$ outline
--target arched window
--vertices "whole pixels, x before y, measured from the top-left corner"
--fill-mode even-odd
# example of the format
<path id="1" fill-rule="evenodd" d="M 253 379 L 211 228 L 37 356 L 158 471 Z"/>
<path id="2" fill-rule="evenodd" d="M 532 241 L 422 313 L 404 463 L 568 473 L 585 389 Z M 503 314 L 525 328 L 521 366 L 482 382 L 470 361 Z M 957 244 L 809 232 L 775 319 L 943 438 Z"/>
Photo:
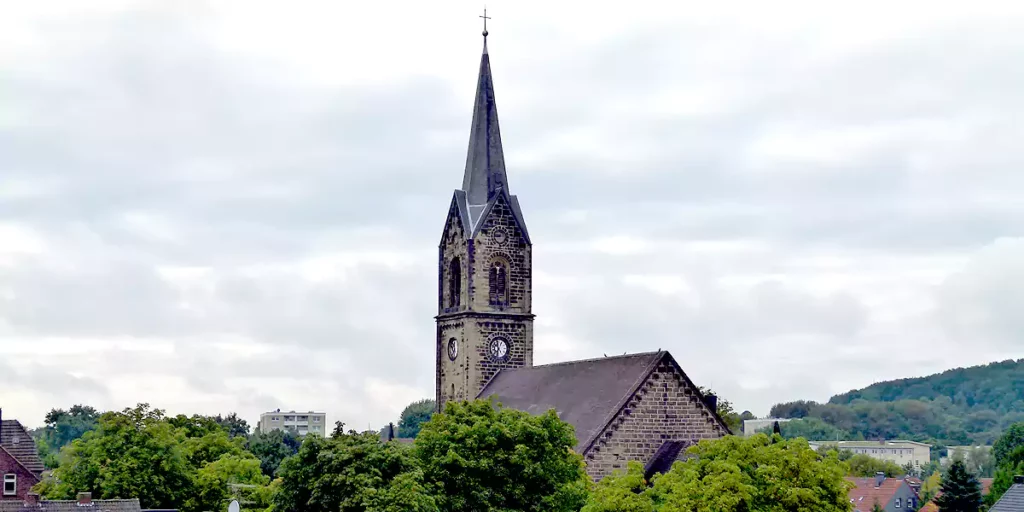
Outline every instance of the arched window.
<path id="1" fill-rule="evenodd" d="M 448 276 L 449 295 L 448 300 L 448 307 L 456 307 L 460 306 L 461 296 L 461 284 L 462 280 L 461 275 L 461 266 L 459 257 L 455 257 L 450 261 Z"/>
<path id="2" fill-rule="evenodd" d="M 508 288 L 507 284 L 508 278 L 507 273 L 507 267 L 503 261 L 496 261 L 491 264 L 489 271 L 489 304 L 497 306 L 503 306 L 508 304 Z"/>

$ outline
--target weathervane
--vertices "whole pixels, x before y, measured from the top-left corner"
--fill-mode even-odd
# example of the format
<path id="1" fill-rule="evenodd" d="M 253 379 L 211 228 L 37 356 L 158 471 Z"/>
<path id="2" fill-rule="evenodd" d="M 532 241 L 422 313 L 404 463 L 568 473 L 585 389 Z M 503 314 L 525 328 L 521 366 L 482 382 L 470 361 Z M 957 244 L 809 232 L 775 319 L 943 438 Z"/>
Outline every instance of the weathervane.
<path id="1" fill-rule="evenodd" d="M 487 24 L 487 20 L 491 18 L 487 16 L 487 11 L 485 6 L 484 11 L 484 12 L 482 16 L 479 17 L 483 19 L 484 27 L 482 34 L 484 37 L 488 37 Z"/>

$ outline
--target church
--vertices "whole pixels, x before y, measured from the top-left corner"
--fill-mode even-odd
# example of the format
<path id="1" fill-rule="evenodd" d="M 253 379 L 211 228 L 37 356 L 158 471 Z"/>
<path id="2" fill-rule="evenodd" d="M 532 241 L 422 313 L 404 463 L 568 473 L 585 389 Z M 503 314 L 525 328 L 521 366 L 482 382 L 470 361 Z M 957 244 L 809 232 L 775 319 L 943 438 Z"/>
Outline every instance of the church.
<path id="1" fill-rule="evenodd" d="M 532 244 L 523 212 L 516 196 L 511 194 L 503 154 L 485 30 L 462 187 L 455 191 L 448 210 L 438 254 L 438 309 L 436 319 L 436 402 L 440 411 L 446 402 L 493 397 L 505 406 L 536 414 L 555 408 L 560 418 L 574 426 L 578 441 L 575 450 L 585 458 L 588 474 L 596 480 L 625 467 L 628 461 L 641 461 L 648 474 L 667 470 L 689 445 L 701 439 L 718 438 L 730 432 L 716 411 L 716 397 L 703 395 L 667 350 L 540 365 L 533 365 Z"/>

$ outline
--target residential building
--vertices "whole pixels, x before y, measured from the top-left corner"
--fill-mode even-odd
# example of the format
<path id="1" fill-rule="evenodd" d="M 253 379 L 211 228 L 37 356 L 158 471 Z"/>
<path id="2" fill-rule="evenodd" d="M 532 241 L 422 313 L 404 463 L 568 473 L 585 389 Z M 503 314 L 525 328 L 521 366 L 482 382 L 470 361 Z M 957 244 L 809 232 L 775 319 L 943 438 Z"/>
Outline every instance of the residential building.
<path id="1" fill-rule="evenodd" d="M 7 500 L 23 501 L 27 496 L 30 489 L 40 481 L 44 466 L 37 453 L 37 449 L 34 441 L 22 425 L 16 420 L 0 420 L 0 474 L 3 478 L 2 487 L 0 491 L 0 502 Z"/>
<path id="2" fill-rule="evenodd" d="M 1014 483 L 1003 495 L 989 510 L 989 512 L 1024 512 L 1024 476 L 1014 476 Z"/>
<path id="3" fill-rule="evenodd" d="M 877 503 L 885 512 L 902 512 L 915 510 L 919 499 L 917 494 L 905 479 L 899 478 L 886 478 L 884 473 L 879 473 L 873 478 L 847 478 L 846 480 L 856 485 L 849 492 L 850 501 L 854 508 L 854 512 L 871 512 Z"/>
<path id="4" fill-rule="evenodd" d="M 284 413 L 279 409 L 261 414 L 259 424 L 260 432 L 269 432 L 273 430 L 286 430 L 301 436 L 310 433 L 325 436 L 327 432 L 326 414 L 312 411 L 304 412 L 289 411 Z"/>
<path id="5" fill-rule="evenodd" d="M 775 422 L 784 423 L 792 420 L 788 418 L 768 418 L 766 419 L 758 419 L 744 420 L 743 425 L 743 436 L 748 437 L 754 435 L 758 431 L 765 428 L 771 428 Z"/>
<path id="6" fill-rule="evenodd" d="M 833 441 L 818 441 L 810 442 L 811 447 L 816 449 L 823 445 L 836 446 L 840 449 L 850 451 L 856 454 L 864 454 L 874 458 L 893 462 L 900 466 L 904 466 L 908 463 L 917 468 L 930 462 L 930 445 L 918 442 L 902 440 L 894 440 L 890 441 Z"/>
<path id="7" fill-rule="evenodd" d="M 143 512 L 138 499 L 126 499 L 92 500 L 90 492 L 78 493 L 77 500 L 50 500 L 40 499 L 40 495 L 33 493 L 27 493 L 24 500 L 14 501 L 0 501 L 0 512 L 80 512 L 84 510 L 91 512 Z"/>

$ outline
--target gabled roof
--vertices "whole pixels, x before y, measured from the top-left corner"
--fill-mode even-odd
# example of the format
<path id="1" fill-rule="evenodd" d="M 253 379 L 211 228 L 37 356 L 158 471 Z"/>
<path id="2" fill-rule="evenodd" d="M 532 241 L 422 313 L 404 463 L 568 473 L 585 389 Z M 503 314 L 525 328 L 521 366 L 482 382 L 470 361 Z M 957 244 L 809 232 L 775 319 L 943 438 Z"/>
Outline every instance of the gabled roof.
<path id="1" fill-rule="evenodd" d="M 574 426 L 578 442 L 575 449 L 579 453 L 584 453 L 658 366 L 662 362 L 670 362 L 698 394 L 697 387 L 692 384 L 668 352 L 659 351 L 574 361 L 499 371 L 478 394 L 479 398 L 495 397 L 503 406 L 539 415 L 554 408 L 561 419 Z M 729 431 L 715 412 L 711 414 L 724 430 Z"/>
<path id="2" fill-rule="evenodd" d="M 0 446 L 30 471 L 39 475 L 45 468 L 38 455 L 37 448 L 34 440 L 17 420 L 1 420 L 0 425 Z"/>
<path id="3" fill-rule="evenodd" d="M 1024 512 L 1024 484 L 1013 484 L 1002 496 L 989 510 L 991 512 Z"/>
<path id="4" fill-rule="evenodd" d="M 876 485 L 877 481 L 875 477 L 867 478 L 855 478 L 847 477 L 846 480 L 855 484 L 856 487 L 848 491 L 848 496 L 855 509 L 861 511 L 870 511 L 876 501 L 881 507 L 885 507 L 901 487 L 908 484 L 904 480 L 896 478 L 885 478 L 881 485 Z"/>
<path id="5" fill-rule="evenodd" d="M 81 505 L 75 500 L 40 500 L 37 505 L 29 506 L 20 501 L 0 501 L 0 512 L 81 512 L 85 511 L 92 512 L 141 512 L 139 499 L 112 499 L 110 500 L 92 500 L 90 505 Z"/>

